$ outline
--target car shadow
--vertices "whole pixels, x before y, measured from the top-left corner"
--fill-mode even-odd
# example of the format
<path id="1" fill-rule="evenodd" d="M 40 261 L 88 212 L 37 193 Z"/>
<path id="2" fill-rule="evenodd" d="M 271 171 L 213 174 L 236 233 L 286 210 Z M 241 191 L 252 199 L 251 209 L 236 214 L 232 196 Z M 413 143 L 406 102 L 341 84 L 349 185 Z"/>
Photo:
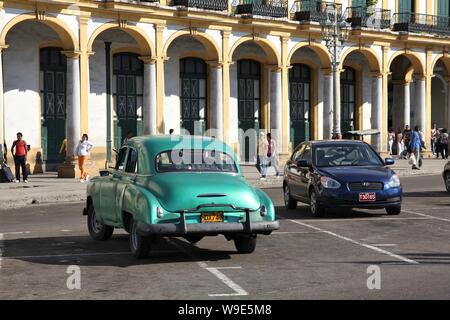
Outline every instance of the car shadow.
<path id="1" fill-rule="evenodd" d="M 284 206 L 277 206 L 275 210 L 277 217 L 283 219 L 308 220 L 346 219 L 358 219 L 365 218 L 370 219 L 370 218 L 386 216 L 385 212 L 378 210 L 371 212 L 364 211 L 356 209 L 327 209 L 325 214 L 323 217 L 319 218 L 314 217 L 311 213 L 309 206 L 299 205 L 297 209 L 291 210 L 286 209 Z"/>
<path id="2" fill-rule="evenodd" d="M 408 197 L 419 198 L 437 198 L 441 197 L 450 198 L 450 193 L 446 191 L 433 191 L 431 192 L 423 191 L 421 192 L 403 192 L 402 196 L 408 198 Z"/>
<path id="3" fill-rule="evenodd" d="M 94 241 L 88 236 L 73 236 L 53 237 L 9 239 L 3 240 L 4 246 L 2 255 L 4 259 L 14 259 L 38 264 L 57 265 L 102 266 L 121 267 L 173 263 L 229 260 L 236 251 L 201 249 L 201 242 L 194 245 L 181 238 L 163 238 L 156 244 L 152 245 L 149 258 L 140 260 L 136 259 L 129 250 L 129 236 L 125 234 L 114 235 L 110 240 L 102 242 Z"/>

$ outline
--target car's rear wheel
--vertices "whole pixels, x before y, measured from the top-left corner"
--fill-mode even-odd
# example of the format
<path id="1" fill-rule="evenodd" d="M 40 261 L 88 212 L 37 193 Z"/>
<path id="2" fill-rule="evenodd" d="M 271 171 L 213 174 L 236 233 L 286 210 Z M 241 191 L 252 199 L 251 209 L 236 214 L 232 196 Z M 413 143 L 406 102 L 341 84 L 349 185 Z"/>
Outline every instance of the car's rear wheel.
<path id="1" fill-rule="evenodd" d="M 386 210 L 387 214 L 390 215 L 399 215 L 401 212 L 401 206 L 397 206 L 393 207 L 387 207 Z"/>
<path id="2" fill-rule="evenodd" d="M 445 174 L 445 186 L 447 191 L 450 192 L 450 172 L 447 171 Z"/>
<path id="3" fill-rule="evenodd" d="M 284 187 L 284 197 L 285 207 L 290 210 L 293 210 L 297 208 L 297 204 L 298 204 L 297 200 L 293 199 L 291 196 L 290 189 L 288 185 L 286 184 Z"/>
<path id="4" fill-rule="evenodd" d="M 319 204 L 318 205 L 317 198 L 317 193 L 313 188 L 310 193 L 310 209 L 313 216 L 318 217 L 323 217 L 325 214 L 325 208 Z"/>
<path id="5" fill-rule="evenodd" d="M 256 247 L 256 235 L 238 235 L 234 237 L 234 241 L 236 249 L 237 249 L 238 253 L 244 254 L 248 254 L 253 253 Z"/>
<path id="6" fill-rule="evenodd" d="M 100 241 L 105 241 L 111 238 L 112 235 L 114 230 L 114 227 L 108 226 L 98 222 L 96 218 L 96 215 L 95 210 L 93 205 L 89 205 L 88 212 L 87 223 L 90 236 L 95 240 Z"/>
<path id="7" fill-rule="evenodd" d="M 151 247 L 151 239 L 150 237 L 146 237 L 138 234 L 137 226 L 137 222 L 133 219 L 131 219 L 131 221 L 130 226 L 131 226 L 129 243 L 130 245 L 130 249 L 134 256 L 139 259 L 147 258 L 149 256 Z"/>
<path id="8" fill-rule="evenodd" d="M 188 241 L 193 244 L 197 243 L 198 242 L 203 239 L 204 236 L 200 235 L 187 235 L 186 234 L 185 239 Z"/>

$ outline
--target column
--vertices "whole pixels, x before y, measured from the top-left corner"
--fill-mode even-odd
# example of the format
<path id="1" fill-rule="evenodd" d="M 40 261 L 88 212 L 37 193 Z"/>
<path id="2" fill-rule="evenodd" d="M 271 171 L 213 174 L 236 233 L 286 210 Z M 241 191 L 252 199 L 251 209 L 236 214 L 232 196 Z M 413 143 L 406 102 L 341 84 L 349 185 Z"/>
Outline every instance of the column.
<path id="1" fill-rule="evenodd" d="M 447 101 L 445 112 L 445 119 L 442 125 L 441 126 L 446 128 L 450 128 L 450 77 L 446 77 L 447 85 L 447 93 L 446 97 Z M 1 91 L 1 87 L 0 89 Z"/>
<path id="2" fill-rule="evenodd" d="M 323 76 L 324 78 L 323 91 L 324 89 L 323 95 L 324 99 L 323 112 L 323 139 L 328 140 L 332 138 L 333 132 L 333 75 L 329 72 L 325 72 Z"/>
<path id="3" fill-rule="evenodd" d="M 380 134 L 372 136 L 372 145 L 378 153 L 381 151 L 381 131 L 383 130 L 382 125 L 382 74 L 375 74 L 372 79 L 372 96 L 371 119 L 371 123 L 372 129 L 378 129 L 380 132 Z"/>
<path id="4" fill-rule="evenodd" d="M 334 127 L 333 134 L 337 140 L 342 138 L 341 125 L 341 112 L 340 89 L 340 75 L 339 64 L 333 67 L 333 103 L 334 123 Z"/>
<path id="5" fill-rule="evenodd" d="M 403 86 L 403 97 L 404 95 L 403 104 L 404 102 L 403 109 L 403 115 L 404 119 L 403 122 L 403 126 L 402 130 L 408 124 L 411 128 L 410 119 L 410 115 L 411 111 L 410 106 L 411 102 L 410 95 L 411 91 L 410 90 L 410 82 L 406 81 L 402 86 Z"/>
<path id="6" fill-rule="evenodd" d="M 277 68 L 276 70 L 270 72 L 270 130 L 272 133 L 272 138 L 274 138 L 277 144 L 277 150 L 279 154 L 282 149 L 282 83 L 281 70 Z"/>
<path id="7" fill-rule="evenodd" d="M 223 79 L 222 66 L 217 63 L 211 63 L 210 66 L 210 71 L 211 97 L 210 101 L 211 105 L 209 109 L 211 112 L 211 123 L 210 127 L 212 130 L 211 134 L 218 139 L 222 141 L 224 136 L 223 123 L 223 91 L 222 93 L 223 85 Z"/>
<path id="8" fill-rule="evenodd" d="M 416 80 L 416 117 L 415 115 L 416 123 L 412 125 L 414 126 L 413 127 L 417 124 L 424 133 L 426 129 L 426 94 L 425 96 L 426 86 L 425 80 L 424 78 L 420 78 Z"/>
<path id="9" fill-rule="evenodd" d="M 74 52 L 63 52 L 67 57 L 67 91 L 66 96 L 67 100 L 66 107 L 66 127 L 67 149 L 67 154 L 65 163 L 58 168 L 58 177 L 63 178 L 75 178 L 75 162 L 74 164 L 75 157 L 74 153 L 78 142 L 81 138 L 80 118 L 81 114 L 80 109 L 80 73 L 79 54 Z"/>
<path id="10" fill-rule="evenodd" d="M 155 25 L 156 47 L 155 46 L 156 53 L 156 57 L 154 57 L 156 60 L 156 100 L 157 98 L 156 107 L 156 123 L 157 133 L 163 134 L 165 133 L 164 122 L 164 100 L 165 96 L 164 87 L 164 59 L 165 61 L 164 52 L 164 48 L 163 33 L 166 25 Z"/>
<path id="11" fill-rule="evenodd" d="M 143 99 L 143 113 L 144 135 L 154 135 L 157 133 L 156 116 L 156 67 L 155 65 L 156 61 L 150 57 L 139 57 L 144 63 L 144 76 Z"/>
<path id="12" fill-rule="evenodd" d="M 3 144 L 5 140 L 5 136 L 4 135 L 5 131 L 4 112 L 4 90 L 3 83 L 2 54 L 2 50 L 5 48 L 0 46 L 0 164 L 4 163 L 3 162 L 4 156 Z"/>

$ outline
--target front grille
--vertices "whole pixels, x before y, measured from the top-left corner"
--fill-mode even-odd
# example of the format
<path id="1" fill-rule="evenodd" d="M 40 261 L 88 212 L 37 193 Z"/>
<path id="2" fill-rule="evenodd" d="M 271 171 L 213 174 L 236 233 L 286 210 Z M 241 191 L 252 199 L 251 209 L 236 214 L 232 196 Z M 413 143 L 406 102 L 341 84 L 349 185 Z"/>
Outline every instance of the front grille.
<path id="1" fill-rule="evenodd" d="M 368 191 L 383 190 L 384 184 L 380 182 L 354 182 L 348 184 L 348 187 L 350 191 Z"/>

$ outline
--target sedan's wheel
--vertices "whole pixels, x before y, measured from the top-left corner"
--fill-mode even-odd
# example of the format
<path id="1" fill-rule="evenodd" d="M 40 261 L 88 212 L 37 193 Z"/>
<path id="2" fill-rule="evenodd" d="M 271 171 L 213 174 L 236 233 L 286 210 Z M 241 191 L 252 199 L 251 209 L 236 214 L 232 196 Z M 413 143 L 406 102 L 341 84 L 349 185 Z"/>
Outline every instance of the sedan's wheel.
<path id="1" fill-rule="evenodd" d="M 298 202 L 294 199 L 292 198 L 290 193 L 290 189 L 288 185 L 285 185 L 284 188 L 284 199 L 285 205 L 287 209 L 292 210 L 296 209 L 297 207 Z"/>
<path id="2" fill-rule="evenodd" d="M 399 215 L 401 212 L 401 206 L 397 206 L 393 207 L 387 207 L 386 210 L 387 214 L 390 215 Z"/>
<path id="3" fill-rule="evenodd" d="M 100 241 L 104 241 L 110 239 L 113 233 L 114 229 L 113 227 L 109 226 L 99 223 L 96 219 L 96 215 L 95 210 L 93 205 L 92 205 L 88 208 L 88 212 L 87 223 L 90 236 L 95 240 Z"/>
<path id="4" fill-rule="evenodd" d="M 244 254 L 248 254 L 253 253 L 256 247 L 256 235 L 238 235 L 234 237 L 234 241 L 236 249 L 237 249 L 238 253 Z"/>
<path id="5" fill-rule="evenodd" d="M 186 234 L 185 239 L 188 241 L 192 244 L 194 244 L 198 242 L 203 239 L 204 236 L 201 235 L 197 235 L 193 234 L 195 235 L 190 234 L 192 235 L 187 235 Z"/>
<path id="6" fill-rule="evenodd" d="M 325 208 L 317 203 L 317 194 L 315 190 L 313 189 L 310 193 L 310 209 L 313 216 L 318 217 L 323 217 L 325 213 Z"/>
<path id="7" fill-rule="evenodd" d="M 146 258 L 149 256 L 151 247 L 151 241 L 150 237 L 147 237 L 139 235 L 137 231 L 137 223 L 138 222 L 133 219 L 131 221 L 130 239 L 129 237 L 130 247 L 130 249 L 134 256 L 139 259 Z"/>
<path id="8" fill-rule="evenodd" d="M 446 172 L 445 177 L 445 186 L 447 191 L 450 192 L 450 172 Z"/>

